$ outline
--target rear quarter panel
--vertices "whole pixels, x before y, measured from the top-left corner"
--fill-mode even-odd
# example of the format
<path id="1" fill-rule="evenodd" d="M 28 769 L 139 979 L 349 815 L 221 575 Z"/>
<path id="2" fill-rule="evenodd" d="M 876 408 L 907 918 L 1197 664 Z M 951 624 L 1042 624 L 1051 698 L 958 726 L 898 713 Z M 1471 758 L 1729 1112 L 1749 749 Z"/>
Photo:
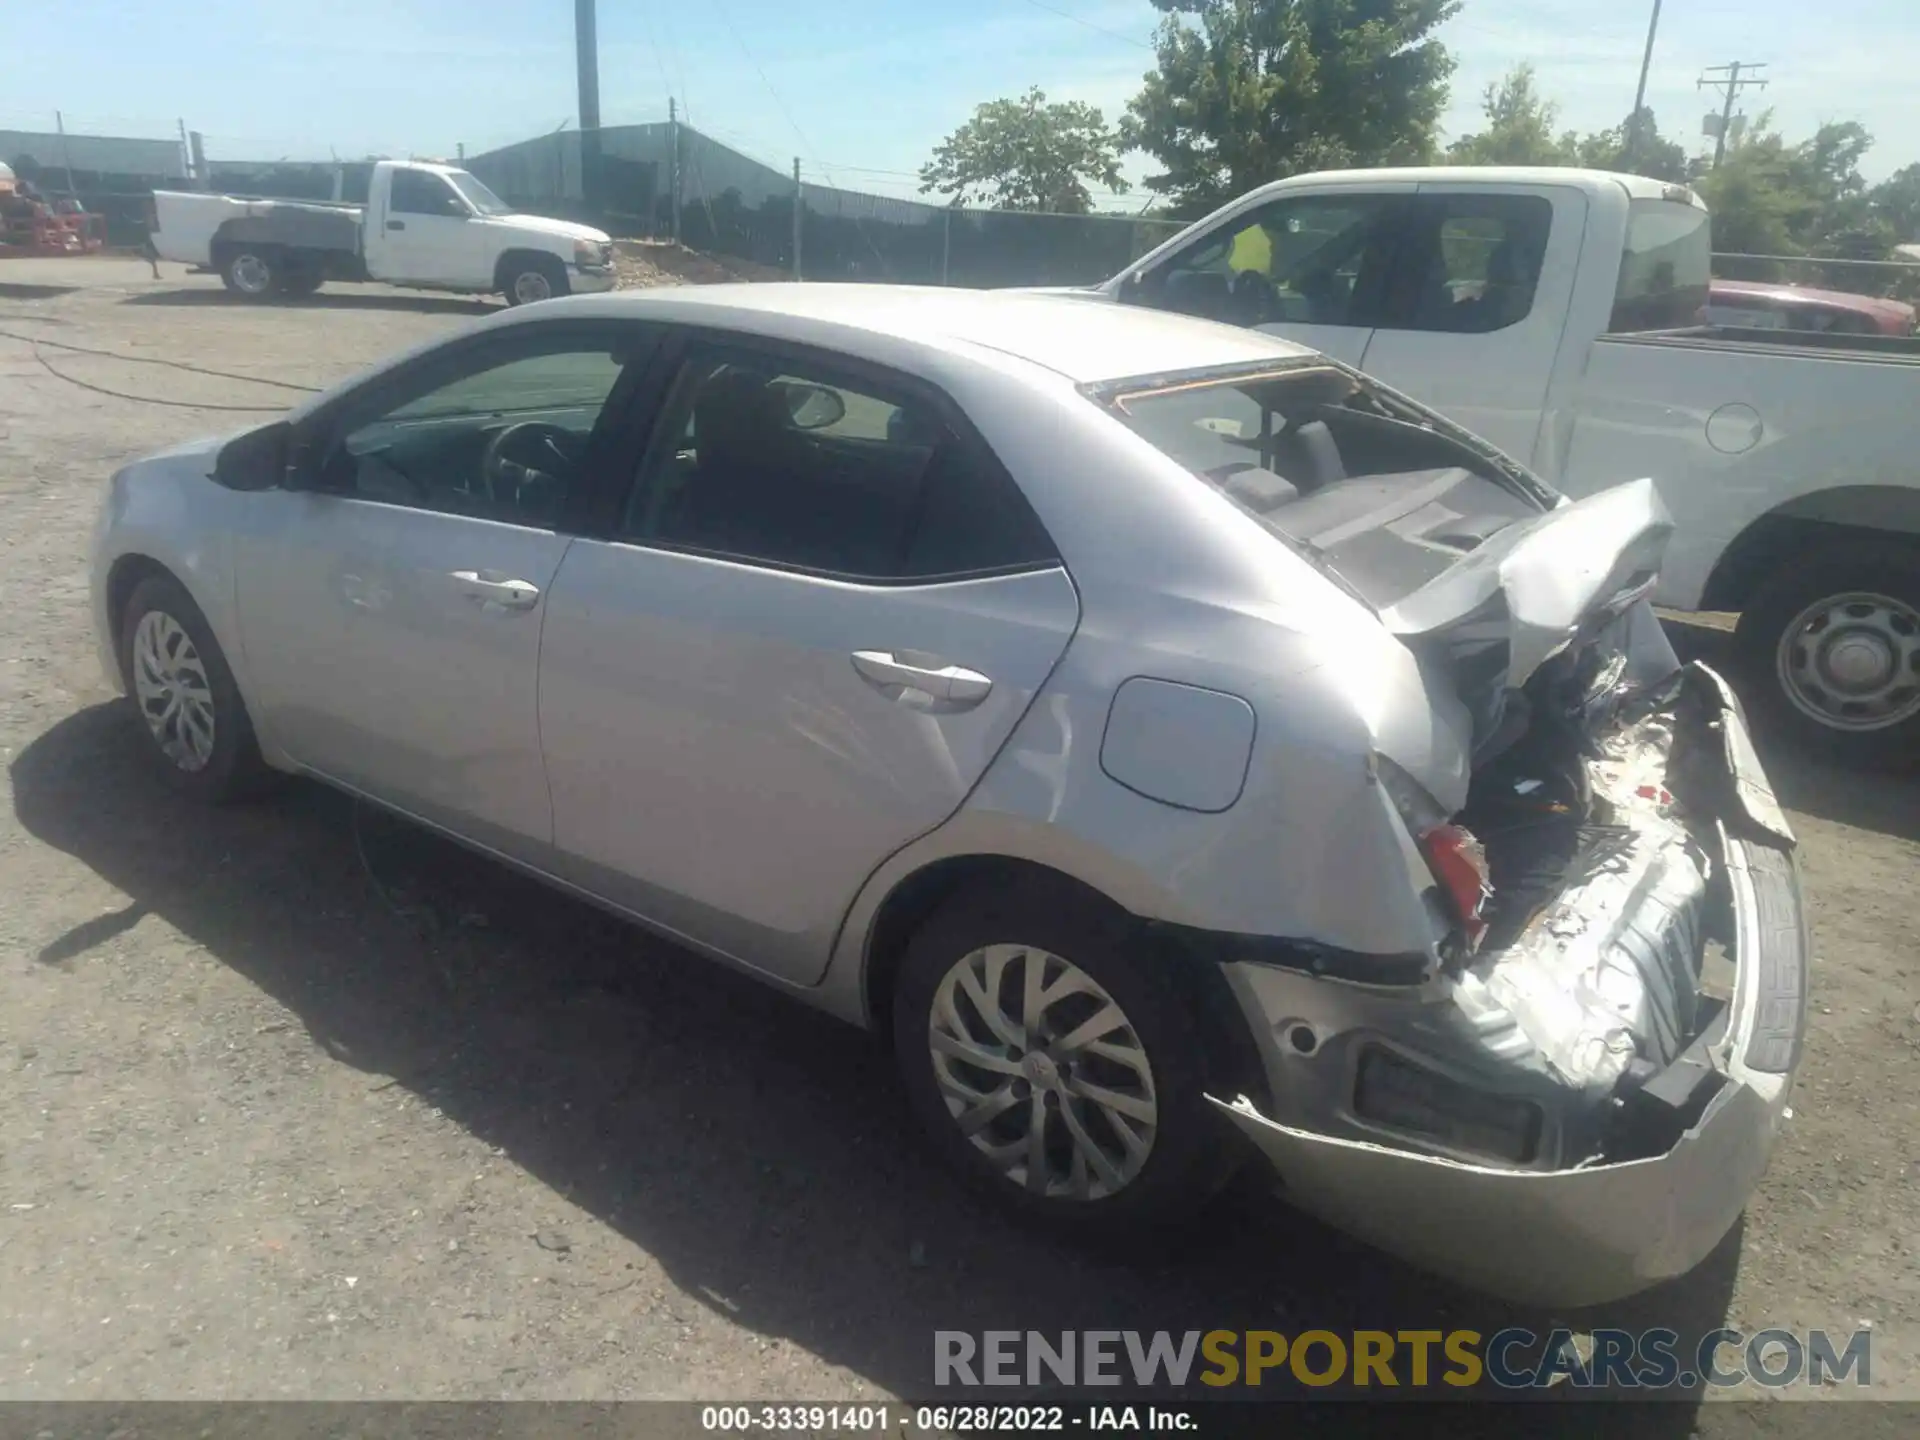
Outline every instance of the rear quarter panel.
<path id="1" fill-rule="evenodd" d="M 1696 609 L 1715 564 L 1730 542 L 1758 518 L 1791 503 L 1841 487 L 1920 488 L 1920 366 L 1844 356 L 1618 335 L 1591 345 L 1555 483 L 1576 497 L 1634 478 L 1652 477 L 1676 523 L 1656 599 L 1677 609 Z"/>

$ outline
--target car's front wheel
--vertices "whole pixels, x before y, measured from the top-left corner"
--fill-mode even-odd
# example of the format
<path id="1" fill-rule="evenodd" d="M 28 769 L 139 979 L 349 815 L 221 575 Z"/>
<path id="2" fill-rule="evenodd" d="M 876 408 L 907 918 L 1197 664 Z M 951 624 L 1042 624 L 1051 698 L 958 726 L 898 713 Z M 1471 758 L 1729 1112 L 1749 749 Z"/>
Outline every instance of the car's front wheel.
<path id="1" fill-rule="evenodd" d="M 1837 759 L 1872 766 L 1894 765 L 1920 757 L 1920 546 L 1892 540 L 1833 546 L 1793 561 L 1771 577 L 1743 610 L 1735 637 L 1755 698 L 1775 726 Z"/>
<path id="2" fill-rule="evenodd" d="M 509 304 L 517 306 L 565 296 L 571 292 L 566 268 L 559 260 L 549 256 L 529 256 L 511 260 L 503 266 L 503 291 Z"/>
<path id="3" fill-rule="evenodd" d="M 162 776 L 173 788 L 211 802 L 232 799 L 256 789 L 266 775 L 249 718 L 228 665 L 206 619 L 187 591 L 170 576 L 154 575 L 137 584 L 123 612 L 119 637 L 120 659 L 126 689 L 140 717 L 145 743 Z"/>
<path id="4" fill-rule="evenodd" d="M 1229 1174 L 1237 1151 L 1205 1100 L 1201 1048 L 1191 1009 L 1139 941 L 1136 925 L 1123 916 L 1037 886 L 969 888 L 946 901 L 910 941 L 895 990 L 893 1023 L 897 1057 L 910 1102 L 938 1151 L 967 1180 L 1028 1214 L 1089 1229 L 1127 1229 L 1168 1220 L 1204 1202 Z"/>

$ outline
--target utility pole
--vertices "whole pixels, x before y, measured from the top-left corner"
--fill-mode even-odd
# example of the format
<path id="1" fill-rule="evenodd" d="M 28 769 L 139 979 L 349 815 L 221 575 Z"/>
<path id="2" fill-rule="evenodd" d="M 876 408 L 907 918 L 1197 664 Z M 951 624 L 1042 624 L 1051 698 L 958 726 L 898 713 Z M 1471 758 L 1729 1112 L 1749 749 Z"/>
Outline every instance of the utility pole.
<path id="1" fill-rule="evenodd" d="M 792 272 L 795 281 L 802 280 L 802 248 L 804 196 L 801 174 L 801 159 L 796 155 L 793 160 L 794 202 L 792 242 L 793 250 Z"/>
<path id="2" fill-rule="evenodd" d="M 1740 90 L 1750 87 L 1764 89 L 1769 82 L 1763 78 L 1743 78 L 1743 72 L 1754 72 L 1766 68 L 1764 63 L 1735 61 L 1723 66 L 1709 67 L 1697 81 L 1697 89 L 1724 90 L 1724 101 L 1715 143 L 1714 168 L 1718 168 L 1724 157 L 1735 101 Z M 1711 76 L 1725 76 L 1716 79 Z"/>
<path id="3" fill-rule="evenodd" d="M 667 166 L 670 207 L 670 239 L 677 244 L 681 241 L 681 199 L 680 130 L 677 114 L 677 100 L 669 96 L 669 109 Z"/>
<path id="4" fill-rule="evenodd" d="M 67 140 L 62 113 L 56 109 L 56 126 L 59 137 L 64 171 L 66 176 L 66 188 L 69 196 L 76 196 L 77 192 L 71 165 L 70 150 Z"/>
<path id="5" fill-rule="evenodd" d="M 1631 171 L 1637 157 L 1638 144 L 1643 126 L 1644 105 L 1651 60 L 1661 13 L 1661 0 L 1654 0 L 1633 109 L 1627 125 L 1623 148 L 1622 167 Z"/>
<path id="6" fill-rule="evenodd" d="M 192 154 L 184 119 L 180 118 L 177 122 L 179 131 L 179 136 L 181 163 L 188 189 L 195 188 L 192 167 Z"/>
<path id="7" fill-rule="evenodd" d="M 596 208 L 600 198 L 601 117 L 599 95 L 596 20 L 596 0 L 575 0 L 578 102 L 582 199 L 590 210 Z"/>

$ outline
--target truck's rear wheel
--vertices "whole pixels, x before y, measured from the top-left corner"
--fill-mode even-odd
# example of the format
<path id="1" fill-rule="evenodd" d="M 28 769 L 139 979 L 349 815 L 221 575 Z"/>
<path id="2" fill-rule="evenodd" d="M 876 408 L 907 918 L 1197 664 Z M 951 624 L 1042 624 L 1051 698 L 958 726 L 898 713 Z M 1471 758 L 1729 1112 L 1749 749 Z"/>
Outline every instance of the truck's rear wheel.
<path id="1" fill-rule="evenodd" d="M 503 267 L 503 292 L 510 305 L 527 304 L 568 295 L 570 288 L 564 264 L 550 256 L 528 256 L 509 260 Z"/>
<path id="2" fill-rule="evenodd" d="M 1850 763 L 1883 767 L 1920 758 L 1920 545 L 1891 541 L 1834 545 L 1786 565 L 1763 584 L 1741 615 L 1735 639 L 1756 702 L 1770 721 L 1804 745 Z"/>
<path id="3" fill-rule="evenodd" d="M 258 301 L 270 298 L 280 286 L 280 259 L 267 249 L 242 248 L 229 253 L 221 267 L 222 280 L 228 290 L 246 299 Z"/>

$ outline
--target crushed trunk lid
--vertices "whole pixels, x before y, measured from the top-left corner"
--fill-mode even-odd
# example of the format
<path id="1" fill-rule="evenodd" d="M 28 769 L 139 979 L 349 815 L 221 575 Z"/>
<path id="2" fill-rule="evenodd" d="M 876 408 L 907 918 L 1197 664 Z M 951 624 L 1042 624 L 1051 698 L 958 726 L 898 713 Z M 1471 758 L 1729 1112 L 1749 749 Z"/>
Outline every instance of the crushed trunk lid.
<path id="1" fill-rule="evenodd" d="M 1439 575 L 1381 612 L 1382 623 L 1423 657 L 1447 660 L 1471 709 L 1490 690 L 1519 690 L 1549 661 L 1616 620 L 1650 592 L 1674 526 L 1651 480 L 1640 478 L 1501 529 Z"/>

